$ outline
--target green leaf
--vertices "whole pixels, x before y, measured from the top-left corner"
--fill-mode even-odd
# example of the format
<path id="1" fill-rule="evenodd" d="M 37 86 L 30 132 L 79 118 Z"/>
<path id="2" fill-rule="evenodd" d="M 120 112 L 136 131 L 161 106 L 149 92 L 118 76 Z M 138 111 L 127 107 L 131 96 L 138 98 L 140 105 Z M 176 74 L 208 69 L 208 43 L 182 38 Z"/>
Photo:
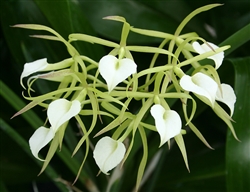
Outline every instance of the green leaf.
<path id="1" fill-rule="evenodd" d="M 11 90 L 1 81 L 0 80 L 1 90 L 0 95 L 5 99 L 17 110 L 21 108 L 25 105 L 23 101 L 18 97 L 17 97 L 15 93 Z M 76 175 L 80 166 L 80 164 L 76 159 L 72 158 L 71 159 L 71 155 L 68 149 L 64 146 L 62 151 L 57 151 L 57 154 L 61 159 L 74 174 Z M 25 113 L 22 114 L 22 115 L 26 120 L 34 129 L 42 125 L 43 123 L 39 117 L 31 110 L 30 110 Z M 80 180 L 84 185 L 87 179 L 88 181 L 89 179 L 89 178 L 88 174 L 84 171 L 82 171 Z"/>
<path id="2" fill-rule="evenodd" d="M 17 110 L 22 109 L 25 105 L 25 103 L 9 88 L 4 82 L 0 80 L 0 88 L 1 86 L 0 94 L 8 103 Z M 30 110 L 25 113 L 22 114 L 23 118 L 33 127 L 38 127 L 42 125 L 43 123 L 39 117 L 31 110 Z"/>
<path id="3" fill-rule="evenodd" d="M 189 3 L 187 0 L 169 1 L 150 1 L 138 0 L 141 4 L 145 5 L 155 11 L 162 14 L 165 18 L 170 19 L 171 19 L 179 24 L 180 24 L 183 19 L 195 9 L 199 7 L 196 2 Z M 202 26 L 204 24 L 204 20 L 199 16 L 197 17 L 192 18 L 191 22 L 189 22 L 185 28 L 185 32 L 186 30 L 190 31 L 194 31 L 204 38 L 209 37 L 208 32 L 200 27 L 198 26 Z M 206 16 L 208 15 L 210 11 L 209 11 L 202 16 Z M 201 6 L 206 4 L 203 3 Z"/>
<path id="4" fill-rule="evenodd" d="M 24 151 L 40 166 L 42 165 L 42 162 L 37 160 L 34 158 L 33 157 L 30 151 L 30 149 L 27 141 L 26 141 L 9 125 L 2 119 L 0 119 L 0 129 L 7 133 L 13 140 L 13 141 L 17 142 Z M 62 192 L 67 192 L 68 190 L 62 183 L 56 182 L 55 183 L 55 179 L 59 178 L 60 177 L 51 166 L 48 166 L 45 172 L 50 178 L 57 186 Z"/>
<path id="5" fill-rule="evenodd" d="M 5 185 L 4 184 L 4 183 L 1 179 L 0 182 L 0 191 L 3 192 L 8 192 L 8 191 Z"/>
<path id="6" fill-rule="evenodd" d="M 136 27 L 141 28 L 148 28 L 148 29 L 165 31 L 173 33 L 177 27 L 179 23 L 174 20 L 170 17 L 165 17 L 156 10 L 152 9 L 146 6 L 139 2 L 135 1 L 112 1 L 108 0 L 98 1 L 92 1 L 82 0 L 78 1 L 86 16 L 96 31 L 103 36 L 108 38 L 119 42 L 122 28 L 122 24 L 114 21 L 102 20 L 103 17 L 112 16 L 120 16 L 124 17 L 129 24 Z M 153 42 L 160 42 L 158 38 L 152 38 L 143 36 L 139 36 L 130 32 L 128 39 L 128 42 L 138 43 Z"/>
<path id="7" fill-rule="evenodd" d="M 69 0 L 54 1 L 40 0 L 34 0 L 38 6 L 50 23 L 52 27 L 66 39 L 67 39 L 68 35 L 72 33 L 82 33 L 91 35 L 95 35 L 94 31 L 91 27 L 85 16 L 80 8 L 76 2 Z M 93 47 L 92 45 L 88 44 L 78 43 L 80 44 L 76 44 L 76 48 L 80 53 L 88 56 L 94 59 L 100 59 L 100 57 L 104 54 L 104 50 L 101 46 L 97 46 Z"/>
<path id="8" fill-rule="evenodd" d="M 235 106 L 235 112 L 232 118 L 235 120 L 234 127 L 237 135 L 241 142 L 236 141 L 229 130 L 227 135 L 226 156 L 227 178 L 227 188 L 229 192 L 240 191 L 250 191 L 250 144 L 250 117 L 249 119 L 250 109 L 249 101 L 250 93 L 250 56 L 245 58 L 233 59 L 229 60 L 233 63 L 235 70 L 235 91 L 237 98 Z"/>
<path id="9" fill-rule="evenodd" d="M 229 37 L 224 41 L 220 44 L 220 46 L 229 45 L 231 45 L 231 48 L 225 51 L 225 55 L 227 55 L 229 54 L 250 40 L 250 23 L 244 27 Z"/>
<path id="10" fill-rule="evenodd" d="M 205 146 L 198 140 L 194 134 L 190 133 L 190 134 L 185 135 L 186 145 L 188 152 L 189 165 L 190 167 L 190 172 L 188 172 L 178 149 L 177 145 L 172 145 L 169 151 L 168 146 L 163 146 L 163 152 L 161 157 L 157 165 L 155 170 L 145 186 L 145 191 L 149 192 L 160 191 L 183 191 L 198 192 L 202 190 L 208 192 L 213 191 L 220 192 L 225 191 L 225 162 L 224 156 L 225 148 L 219 142 L 215 143 L 213 141 L 212 146 L 216 146 L 216 149 L 214 150 L 209 149 Z M 155 175 L 159 175 L 159 177 L 155 177 Z M 211 137 L 215 137 L 212 134 Z"/>
<path id="11" fill-rule="evenodd" d="M 17 68 L 18 65 L 20 71 L 21 67 L 27 60 L 31 61 L 39 58 L 41 55 L 48 56 L 51 49 L 55 48 L 54 46 L 50 47 L 48 45 L 43 39 L 43 41 L 32 38 L 29 37 L 31 31 L 9 27 L 16 24 L 29 23 L 40 23 L 47 24 L 45 19 L 33 1 L 28 1 L 24 2 L 20 0 L 16 1 L 5 1 L 1 2 L 1 25 L 3 32 L 3 34 L 14 59 L 18 63 L 13 67 Z M 34 45 L 35 49 L 28 49 L 29 54 L 23 54 L 26 48 Z M 34 15 L 31 17 L 28 15 Z"/>

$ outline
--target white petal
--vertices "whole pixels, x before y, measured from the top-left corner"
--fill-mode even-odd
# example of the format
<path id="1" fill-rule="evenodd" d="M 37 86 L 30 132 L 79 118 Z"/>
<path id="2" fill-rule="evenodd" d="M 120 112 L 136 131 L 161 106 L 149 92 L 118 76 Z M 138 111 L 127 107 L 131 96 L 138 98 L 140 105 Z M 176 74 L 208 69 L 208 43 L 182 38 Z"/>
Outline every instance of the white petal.
<path id="1" fill-rule="evenodd" d="M 136 73 L 136 70 L 137 66 L 133 60 L 126 58 L 120 60 L 118 59 L 114 56 L 110 55 L 105 55 L 107 56 L 102 57 L 99 63 L 99 70 L 101 75 L 105 80 L 108 86 L 109 93 L 110 92 L 120 83 L 127 78 L 132 74 Z"/>
<path id="2" fill-rule="evenodd" d="M 172 110 L 166 110 L 159 104 L 155 104 L 157 105 L 152 106 L 150 111 L 155 121 L 156 128 L 160 136 L 161 140 L 160 145 L 159 147 L 163 145 L 165 143 L 170 139 L 177 135 L 181 132 L 181 128 L 182 124 L 180 117 L 177 112 L 176 112 Z"/>
<path id="3" fill-rule="evenodd" d="M 41 149 L 45 146 L 54 138 L 55 134 L 55 132 L 51 129 L 50 129 L 43 127 L 39 127 L 33 134 L 29 140 L 29 143 L 32 154 L 38 159 L 44 161 L 38 157 L 38 154 Z"/>
<path id="4" fill-rule="evenodd" d="M 202 73 L 199 72 L 197 73 L 191 77 L 192 76 L 184 75 L 180 80 L 180 85 L 184 90 L 189 91 L 202 96 L 206 97 L 211 103 L 213 105 L 215 101 L 215 98 L 218 87 L 217 83 L 210 77 Z"/>
<path id="5" fill-rule="evenodd" d="M 107 172 L 115 167 L 121 162 L 124 157 L 126 150 L 126 149 L 123 143 L 112 139 L 112 138 L 105 136 L 107 137 L 104 137 L 98 141 L 93 152 L 93 156 L 97 165 L 104 174 L 108 175 L 108 173 Z"/>
<path id="6" fill-rule="evenodd" d="M 23 78 L 28 76 L 33 73 L 44 70 L 44 69 L 50 65 L 47 63 L 47 59 L 45 57 L 44 59 L 40 59 L 33 62 L 27 63 L 24 65 L 24 68 L 20 78 L 20 83 L 24 88 L 22 81 Z"/>
<path id="7" fill-rule="evenodd" d="M 236 101 L 236 96 L 233 89 L 230 85 L 226 84 L 221 84 L 221 90 L 219 89 L 217 90 L 216 99 L 216 100 L 220 101 L 224 103 L 230 108 L 230 113 L 232 117 L 234 110 L 234 105 Z M 221 92 L 222 90 L 222 94 Z"/>
<path id="8" fill-rule="evenodd" d="M 51 128 L 56 132 L 59 127 L 73 117 L 79 113 L 81 109 L 81 105 L 79 101 L 78 100 L 70 101 L 69 101 L 65 99 L 57 99 L 49 104 L 48 108 L 47 113 L 48 118 L 51 125 Z"/>
<path id="9" fill-rule="evenodd" d="M 210 51 L 219 48 L 218 46 L 214 44 L 209 42 L 205 43 L 204 42 L 201 46 L 198 42 L 194 42 L 192 45 L 194 49 L 197 53 L 202 54 Z M 218 69 L 221 65 L 223 61 L 224 57 L 224 52 L 219 52 L 221 53 L 218 53 L 212 56 L 208 57 L 210 59 L 214 60 L 215 64 L 215 68 Z M 207 45 L 208 43 L 209 45 L 209 46 Z"/>

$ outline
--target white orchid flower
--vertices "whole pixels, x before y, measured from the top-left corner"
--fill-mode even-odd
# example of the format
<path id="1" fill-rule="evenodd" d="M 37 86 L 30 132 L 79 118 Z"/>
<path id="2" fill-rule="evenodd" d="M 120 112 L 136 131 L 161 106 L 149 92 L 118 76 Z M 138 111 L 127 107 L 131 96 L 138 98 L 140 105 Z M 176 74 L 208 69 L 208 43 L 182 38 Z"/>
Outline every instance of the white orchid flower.
<path id="1" fill-rule="evenodd" d="M 210 102 L 212 105 L 213 106 L 215 101 L 216 93 L 218 89 L 218 84 L 210 77 L 200 72 L 199 72 L 192 76 L 186 75 L 184 75 L 180 80 L 180 85 L 184 90 L 192 92 L 195 94 L 206 97 Z"/>
<path id="2" fill-rule="evenodd" d="M 104 174 L 109 175 L 108 171 L 109 171 L 114 168 L 121 162 L 124 157 L 126 150 L 126 149 L 123 143 L 115 140 L 107 136 L 105 136 L 98 141 L 93 152 L 93 156 L 97 165 Z"/>
<path id="3" fill-rule="evenodd" d="M 155 121 L 155 125 L 158 132 L 160 136 L 161 141 L 159 147 L 160 147 L 170 139 L 174 137 L 179 134 L 180 134 L 182 125 L 182 122 L 180 117 L 176 111 L 171 110 L 167 110 L 162 106 L 160 104 L 156 104 L 152 106 L 150 111 Z"/>
<path id="4" fill-rule="evenodd" d="M 39 127 L 33 134 L 29 140 L 29 143 L 32 154 L 38 159 L 41 160 L 38 156 L 39 151 L 51 141 L 60 127 L 62 125 L 80 112 L 81 108 L 81 104 L 78 100 L 70 101 L 69 101 L 65 99 L 59 99 L 50 103 L 48 107 L 47 114 L 51 127 L 49 128 L 43 127 Z"/>
<path id="5" fill-rule="evenodd" d="M 202 54 L 216 49 L 219 48 L 218 46 L 212 43 L 208 42 L 204 43 L 201 45 L 197 42 L 193 42 L 192 45 L 194 49 L 197 53 Z M 215 64 L 215 68 L 218 69 L 221 65 L 223 61 L 224 57 L 224 52 L 220 52 L 216 54 L 207 58 L 214 60 Z"/>
<path id="6" fill-rule="evenodd" d="M 118 59 L 115 56 L 111 55 L 107 55 L 103 57 L 102 57 L 99 63 L 99 70 L 101 75 L 105 80 L 107 84 L 109 92 L 111 92 L 116 86 L 127 78 L 131 75 L 137 72 L 136 71 L 137 66 L 134 61 L 128 58 Z"/>
<path id="7" fill-rule="evenodd" d="M 22 82 L 22 80 L 23 78 L 28 76 L 36 72 L 46 70 L 47 67 L 49 67 L 49 65 L 46 58 L 42 58 L 44 59 L 40 59 L 33 62 L 27 63 L 24 65 L 24 68 L 20 78 L 20 84 L 21 84 L 23 88 L 25 88 Z"/>
<path id="8" fill-rule="evenodd" d="M 234 105 L 236 101 L 236 96 L 233 89 L 230 85 L 226 84 L 221 84 L 221 90 L 218 88 L 216 96 L 216 100 L 220 101 L 226 104 L 230 109 L 230 116 L 232 116 L 234 112 Z"/>

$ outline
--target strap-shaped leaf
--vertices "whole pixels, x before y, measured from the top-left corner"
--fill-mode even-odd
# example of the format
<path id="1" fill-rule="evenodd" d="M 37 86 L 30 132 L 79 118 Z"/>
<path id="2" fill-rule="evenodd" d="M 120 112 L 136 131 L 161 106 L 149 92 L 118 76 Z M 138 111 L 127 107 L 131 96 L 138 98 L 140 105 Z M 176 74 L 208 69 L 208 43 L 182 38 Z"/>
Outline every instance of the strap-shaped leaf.
<path id="1" fill-rule="evenodd" d="M 250 160 L 250 121 L 249 117 L 250 111 L 249 99 L 250 91 L 250 57 L 245 58 L 235 59 L 229 60 L 233 63 L 235 70 L 235 90 L 237 98 L 237 101 L 235 105 L 235 112 L 232 118 L 237 122 L 234 125 L 235 130 L 241 142 L 238 142 L 234 137 L 230 130 L 227 135 L 226 151 L 227 185 L 227 189 L 229 192 L 240 191 L 250 191 L 250 182 L 249 184 L 250 176 Z"/>

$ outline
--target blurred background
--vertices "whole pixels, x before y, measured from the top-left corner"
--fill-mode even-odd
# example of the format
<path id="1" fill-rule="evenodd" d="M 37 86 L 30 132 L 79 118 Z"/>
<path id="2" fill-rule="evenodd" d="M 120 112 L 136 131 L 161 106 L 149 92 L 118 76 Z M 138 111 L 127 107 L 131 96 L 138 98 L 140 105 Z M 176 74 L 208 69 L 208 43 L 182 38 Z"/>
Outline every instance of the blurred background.
<path id="1" fill-rule="evenodd" d="M 79 179 L 72 189 L 71 184 L 74 180 L 83 158 L 84 148 L 71 159 L 71 154 L 80 137 L 74 121 L 68 126 L 63 148 L 53 158 L 45 172 L 38 176 L 42 164 L 31 155 L 27 141 L 37 127 L 42 126 L 46 118 L 46 112 L 40 107 L 36 107 L 20 116 L 10 119 L 15 113 L 28 103 L 22 96 L 23 89 L 20 84 L 20 77 L 24 63 L 47 57 L 50 64 L 70 57 L 63 43 L 33 38 L 29 35 L 49 33 L 10 27 L 16 24 L 39 24 L 48 26 L 59 32 L 66 40 L 70 33 L 83 33 L 119 42 L 122 27 L 121 23 L 101 19 L 106 16 L 117 15 L 125 17 L 131 26 L 170 33 L 174 33 L 181 21 L 191 12 L 197 8 L 212 3 L 222 3 L 223 5 L 197 15 L 184 29 L 183 33 L 195 32 L 208 41 L 218 45 L 223 45 L 230 43 L 232 49 L 226 53 L 225 61 L 218 71 L 222 82 L 234 86 L 237 96 L 237 101 L 233 118 L 236 132 L 241 142 L 236 141 L 232 136 L 225 123 L 216 116 L 211 109 L 198 102 L 199 111 L 196 115 L 193 123 L 197 126 L 214 150 L 208 148 L 192 133 L 184 135 L 191 173 L 187 171 L 180 152 L 177 146 L 173 145 L 170 151 L 166 144 L 161 150 L 160 159 L 154 171 L 142 186 L 141 191 L 149 192 L 156 191 L 232 191 L 243 192 L 250 191 L 250 124 L 249 120 L 250 108 L 249 99 L 250 49 L 250 0 L 244 0 L 205 0 L 201 1 L 189 0 L 163 0 L 159 1 L 129 0 L 120 1 L 108 0 L 91 1 L 87 0 L 1 0 L 0 10 L 1 14 L 1 37 L 0 41 L 1 53 L 1 96 L 0 103 L 1 125 L 0 134 L 1 138 L 0 173 L 0 191 L 48 192 L 65 191 L 90 191 L 93 181 L 100 191 L 105 191 L 108 179 L 102 174 L 97 177 L 98 169 L 90 153 Z M 142 155 L 142 151 L 139 140 L 131 156 L 124 165 L 124 174 L 111 190 L 115 192 L 119 191 L 123 192 L 132 191 L 135 186 L 137 171 Z M 73 43 L 80 53 L 98 61 L 104 55 L 108 54 L 110 49 L 104 47 L 83 42 Z M 131 33 L 128 40 L 128 45 L 143 45 L 158 46 L 162 40 L 157 38 L 144 37 Z M 52 90 L 56 86 L 43 81 L 38 81 L 34 84 L 35 96 Z M 146 68 L 152 56 L 151 54 L 133 53 L 139 69 Z M 155 157 L 159 141 L 158 135 L 152 133 L 148 139 L 150 152 L 149 158 Z M 182 110 L 180 104 L 174 104 L 174 108 Z M 87 125 L 92 120 L 87 118 L 83 120 Z M 40 153 L 45 156 L 47 148 Z M 100 129 L 104 126 L 99 123 Z M 93 139 L 93 145 L 97 140 Z"/>

